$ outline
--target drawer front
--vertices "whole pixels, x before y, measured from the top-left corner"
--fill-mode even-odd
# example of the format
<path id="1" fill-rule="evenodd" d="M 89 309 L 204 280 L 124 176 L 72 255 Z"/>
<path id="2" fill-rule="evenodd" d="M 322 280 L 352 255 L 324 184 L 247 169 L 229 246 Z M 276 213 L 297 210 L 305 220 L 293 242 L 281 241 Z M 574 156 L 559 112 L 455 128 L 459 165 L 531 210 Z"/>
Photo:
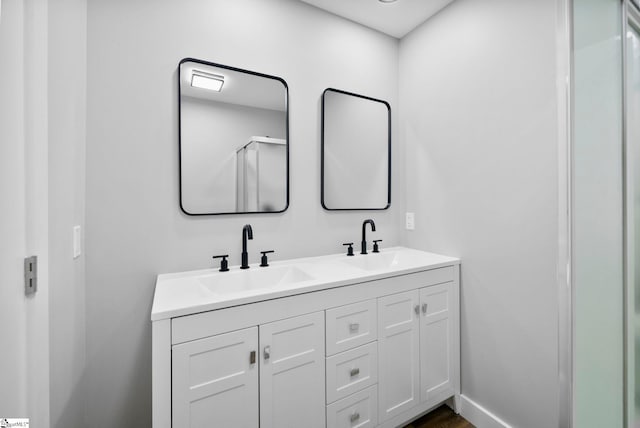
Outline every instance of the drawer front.
<path id="1" fill-rule="evenodd" d="M 366 301 L 330 309 L 326 311 L 326 349 L 327 355 L 333 355 L 356 347 L 370 342 L 377 339 L 377 331 L 376 327 L 377 323 L 377 310 L 376 301 L 374 299 Z"/>
<path id="2" fill-rule="evenodd" d="M 377 383 L 377 342 L 373 342 L 369 344 L 326 358 L 326 387 L 327 403 L 331 403 L 346 397 L 351 394 L 371 386 Z"/>
<path id="3" fill-rule="evenodd" d="M 171 344 L 177 344 L 225 333 L 271 322 L 315 312 L 347 303 L 355 305 L 367 300 L 429 286 L 453 281 L 457 271 L 452 265 L 443 267 L 361 283 L 347 284 L 343 286 L 279 298 L 263 300 L 237 306 L 203 309 L 204 312 L 176 316 L 171 319 Z M 368 339 L 352 347 L 367 343 Z M 376 338 L 374 329 L 372 339 Z M 330 355 L 341 351 L 333 351 Z"/>
<path id="4" fill-rule="evenodd" d="M 372 428 L 377 426 L 377 384 L 365 390 L 357 393 L 356 393 L 327 406 L 327 428 Z"/>

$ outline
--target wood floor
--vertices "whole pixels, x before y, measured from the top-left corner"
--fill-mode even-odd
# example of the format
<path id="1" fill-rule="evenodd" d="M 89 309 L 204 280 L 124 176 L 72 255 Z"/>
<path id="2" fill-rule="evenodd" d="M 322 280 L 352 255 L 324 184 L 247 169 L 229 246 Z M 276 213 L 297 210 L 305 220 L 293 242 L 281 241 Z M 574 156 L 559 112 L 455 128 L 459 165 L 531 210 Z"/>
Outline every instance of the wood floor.
<path id="1" fill-rule="evenodd" d="M 460 416 L 455 414 L 450 408 L 444 405 L 406 426 L 405 428 L 474 428 L 473 425 Z"/>

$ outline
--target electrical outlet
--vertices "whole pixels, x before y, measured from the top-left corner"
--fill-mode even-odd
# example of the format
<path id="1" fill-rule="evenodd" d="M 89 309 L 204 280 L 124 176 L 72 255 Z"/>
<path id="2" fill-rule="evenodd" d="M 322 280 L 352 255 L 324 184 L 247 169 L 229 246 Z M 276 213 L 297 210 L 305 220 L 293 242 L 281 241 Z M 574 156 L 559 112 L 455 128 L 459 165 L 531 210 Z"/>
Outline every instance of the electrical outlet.
<path id="1" fill-rule="evenodd" d="M 415 218 L 414 213 L 410 212 L 407 212 L 406 215 L 406 229 L 409 230 L 414 230 L 415 228 Z"/>

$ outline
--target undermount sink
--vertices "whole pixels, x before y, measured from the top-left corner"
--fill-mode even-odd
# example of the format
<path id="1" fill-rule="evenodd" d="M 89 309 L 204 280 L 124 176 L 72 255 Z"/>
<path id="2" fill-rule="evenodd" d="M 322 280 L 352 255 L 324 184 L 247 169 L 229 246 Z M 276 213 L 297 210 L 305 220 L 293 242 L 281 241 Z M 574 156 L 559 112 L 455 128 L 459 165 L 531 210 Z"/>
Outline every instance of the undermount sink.
<path id="1" fill-rule="evenodd" d="M 236 266 L 231 266 L 229 272 L 219 272 L 215 269 L 159 274 L 157 280 L 152 315 L 154 321 L 263 301 L 372 281 L 377 279 L 458 264 L 458 259 L 401 247 L 383 248 L 380 253 L 358 254 L 350 258 L 345 253 L 272 262 L 269 267 L 260 267 L 255 264 L 249 269 L 241 270 Z"/>
<path id="2" fill-rule="evenodd" d="M 387 253 L 372 253 L 365 255 L 358 254 L 354 257 L 350 257 L 340 260 L 344 263 L 350 266 L 369 271 L 383 269 L 387 269 L 398 265 L 404 261 L 397 252 L 389 252 Z"/>
<path id="3" fill-rule="evenodd" d="M 265 268 L 253 268 L 249 270 L 236 271 L 227 273 L 218 273 L 198 278 L 199 282 L 209 291 L 215 294 L 225 294 L 242 292 L 254 290 L 261 290 L 286 286 L 314 279 L 311 275 L 299 268 L 294 266 L 274 266 Z"/>

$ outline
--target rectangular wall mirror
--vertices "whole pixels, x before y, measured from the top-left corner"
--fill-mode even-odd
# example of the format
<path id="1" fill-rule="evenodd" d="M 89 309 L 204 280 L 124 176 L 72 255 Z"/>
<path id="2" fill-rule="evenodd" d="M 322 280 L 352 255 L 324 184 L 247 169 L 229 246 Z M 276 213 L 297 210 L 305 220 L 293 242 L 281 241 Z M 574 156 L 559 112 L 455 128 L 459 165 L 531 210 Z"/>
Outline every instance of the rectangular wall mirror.
<path id="1" fill-rule="evenodd" d="M 180 61 L 178 73 L 179 85 L 180 199 L 180 206 L 185 213 L 191 215 L 280 212 L 287 209 L 289 201 L 288 144 L 288 90 L 286 82 L 281 78 L 190 58 Z"/>
<path id="2" fill-rule="evenodd" d="M 324 91 L 322 98 L 322 148 L 321 163 L 322 179 L 321 190 L 322 206 L 328 210 L 384 210 L 390 206 L 391 198 L 391 110 L 387 102 L 365 96 L 330 88 Z"/>

